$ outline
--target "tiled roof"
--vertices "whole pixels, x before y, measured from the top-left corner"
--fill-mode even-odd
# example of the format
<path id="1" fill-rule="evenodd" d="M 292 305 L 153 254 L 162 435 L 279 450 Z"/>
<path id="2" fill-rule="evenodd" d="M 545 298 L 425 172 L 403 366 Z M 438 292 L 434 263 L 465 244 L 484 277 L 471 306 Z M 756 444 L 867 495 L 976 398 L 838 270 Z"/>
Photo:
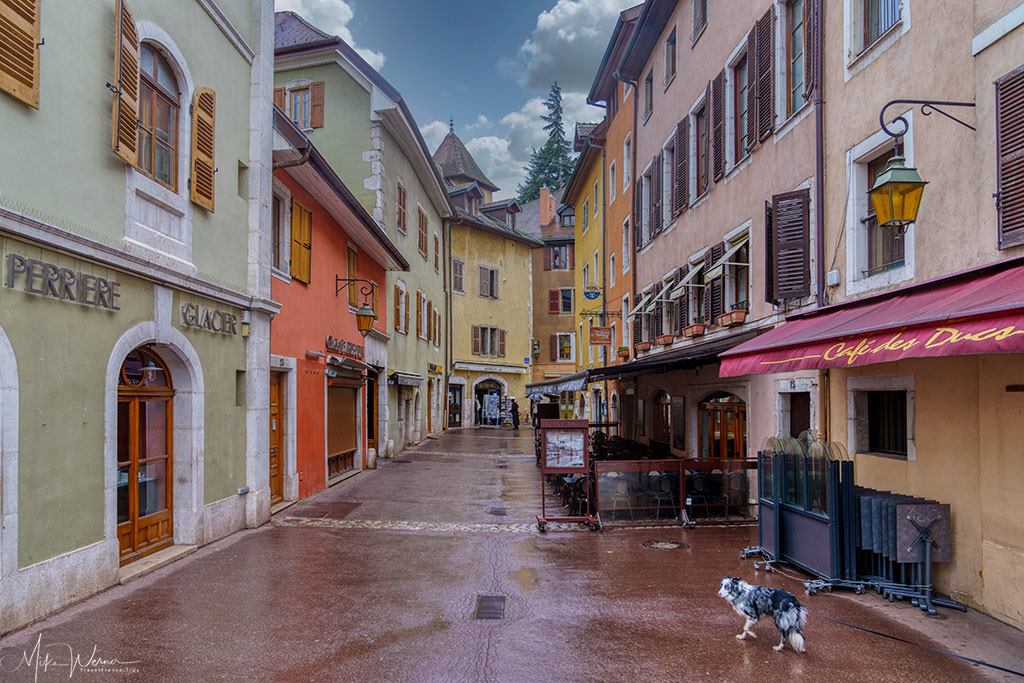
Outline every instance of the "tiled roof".
<path id="1" fill-rule="evenodd" d="M 275 49 L 291 48 L 303 45 L 317 44 L 336 40 L 337 36 L 332 36 L 310 24 L 295 12 L 287 11 L 275 12 Z"/>
<path id="2" fill-rule="evenodd" d="M 491 191 L 496 191 L 500 189 L 487 178 L 457 135 L 452 130 L 444 139 L 434 153 L 433 158 L 441 169 L 442 176 L 447 179 L 459 177 L 465 177 L 475 180 Z"/>
<path id="3" fill-rule="evenodd" d="M 517 219 L 517 229 L 523 233 L 528 234 L 535 238 L 543 240 L 574 240 L 575 232 L 574 227 L 563 227 L 557 213 L 549 223 L 543 226 L 539 225 L 540 213 L 540 198 L 521 205 L 522 210 Z M 558 206 L 562 206 L 561 201 L 566 188 L 561 188 L 551 192 Z"/>
<path id="4" fill-rule="evenodd" d="M 524 243 L 530 246 L 542 246 L 542 242 L 530 235 L 510 228 L 503 222 L 494 219 L 484 214 L 473 214 L 460 207 L 456 207 L 457 214 L 453 221 L 481 228 L 493 233 Z"/>

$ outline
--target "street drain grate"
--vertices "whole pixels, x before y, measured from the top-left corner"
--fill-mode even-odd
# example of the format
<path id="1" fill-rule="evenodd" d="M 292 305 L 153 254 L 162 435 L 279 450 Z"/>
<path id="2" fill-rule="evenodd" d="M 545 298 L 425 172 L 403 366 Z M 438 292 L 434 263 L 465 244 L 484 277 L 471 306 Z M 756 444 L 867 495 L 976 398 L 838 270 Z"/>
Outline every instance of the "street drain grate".
<path id="1" fill-rule="evenodd" d="M 503 507 L 493 507 L 488 510 L 489 514 L 497 516 L 504 516 L 508 514 L 507 508 Z"/>
<path id="2" fill-rule="evenodd" d="M 665 541 L 650 541 L 643 543 L 643 546 L 648 548 L 660 550 L 682 550 L 689 549 L 689 545 L 685 543 Z"/>
<path id="3" fill-rule="evenodd" d="M 508 460 L 500 460 L 500 458 L 497 462 L 497 467 L 500 468 L 507 468 L 508 464 Z"/>
<path id="4" fill-rule="evenodd" d="M 483 595 L 478 595 L 476 609 L 474 615 L 474 619 L 503 619 L 504 613 L 505 596 Z"/>

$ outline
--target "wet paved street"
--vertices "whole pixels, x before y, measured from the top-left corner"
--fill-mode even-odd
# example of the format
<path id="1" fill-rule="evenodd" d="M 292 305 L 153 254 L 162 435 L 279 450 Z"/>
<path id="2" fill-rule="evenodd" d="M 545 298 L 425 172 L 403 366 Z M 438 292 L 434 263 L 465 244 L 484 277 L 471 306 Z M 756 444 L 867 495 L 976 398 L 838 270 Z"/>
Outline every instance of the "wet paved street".
<path id="1" fill-rule="evenodd" d="M 851 629 L 812 615 L 807 626 L 808 653 L 773 652 L 777 637 L 769 622 L 757 625 L 758 640 L 736 641 L 742 622 L 715 593 L 725 572 L 793 591 L 812 611 L 940 649 L 952 649 L 1011 668 L 1024 669 L 1024 635 L 976 613 L 933 620 L 908 607 L 842 592 L 805 596 L 799 582 L 778 574 L 757 574 L 738 551 L 756 539 L 756 527 L 621 529 L 598 532 L 560 525 L 543 535 L 532 521 L 539 508 L 539 481 L 532 451 L 532 431 L 523 429 L 516 437 L 509 431 L 467 430 L 444 435 L 277 514 L 270 525 L 232 536 L 131 584 L 120 586 L 0 641 L 0 681 L 70 680 L 207 681 L 222 680 L 329 681 L 532 681 L 849 680 L 1017 680 L 927 650 Z M 95 647 L 95 657 L 129 663 L 127 672 L 75 670 L 53 665 L 44 671 L 45 654 L 62 665 L 71 651 L 87 662 Z M 505 619 L 473 620 L 477 595 L 505 595 Z M 684 550 L 654 550 L 641 545 L 654 539 L 687 543 Z M 24 663 L 39 644 L 39 666 Z"/>

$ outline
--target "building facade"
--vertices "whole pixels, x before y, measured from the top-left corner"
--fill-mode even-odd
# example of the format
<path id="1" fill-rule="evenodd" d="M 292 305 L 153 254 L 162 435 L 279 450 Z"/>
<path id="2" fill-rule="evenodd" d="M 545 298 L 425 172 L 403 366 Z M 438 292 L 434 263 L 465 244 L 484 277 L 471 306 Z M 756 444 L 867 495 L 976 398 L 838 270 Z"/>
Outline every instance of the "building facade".
<path id="1" fill-rule="evenodd" d="M 414 120 L 399 92 L 340 38 L 323 33 L 292 12 L 276 13 L 274 99 L 318 148 L 332 168 L 398 248 L 409 265 L 408 272 L 389 272 L 385 289 L 393 314 L 387 341 L 373 334 L 372 342 L 386 343 L 389 362 L 386 379 L 378 386 L 377 441 L 381 454 L 394 454 L 443 428 L 445 348 L 443 341 L 445 288 L 443 262 L 443 220 L 453 215 L 443 183 Z M 442 332 L 431 337 L 433 327 Z"/>
<path id="2" fill-rule="evenodd" d="M 4 158 L 0 166 L 0 245 L 3 267 L 0 291 L 0 604 L 0 632 L 9 631 L 110 586 L 139 566 L 135 561 L 159 553 L 167 559 L 269 518 L 270 496 L 266 461 L 269 319 L 279 308 L 271 301 L 268 234 L 271 173 L 272 2 L 264 1 L 176 6 L 145 0 L 112 3 L 20 3 L 15 25 L 37 44 L 22 52 L 25 71 L 0 73 L 0 126 L 4 131 Z M 9 31 L 0 32 L 0 53 L 24 48 Z M 110 81 L 113 93 L 96 86 Z"/>

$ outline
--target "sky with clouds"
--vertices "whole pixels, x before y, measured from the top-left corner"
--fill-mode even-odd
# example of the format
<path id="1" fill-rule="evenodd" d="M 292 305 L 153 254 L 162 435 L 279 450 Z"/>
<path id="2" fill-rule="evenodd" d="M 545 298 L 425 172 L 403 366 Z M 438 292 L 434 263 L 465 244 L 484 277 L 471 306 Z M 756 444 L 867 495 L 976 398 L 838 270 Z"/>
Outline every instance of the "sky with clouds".
<path id="1" fill-rule="evenodd" d="M 322 30 L 342 37 L 402 93 L 432 152 L 447 133 L 449 116 L 454 118 L 456 131 L 490 180 L 503 189 L 497 197 L 514 196 L 532 149 L 541 146 L 546 138 L 539 116 L 547 111 L 543 104 L 552 82 L 557 81 L 562 89 L 567 133 L 570 137 L 576 121 L 599 121 L 604 111 L 586 104 L 586 97 L 620 11 L 636 4 L 636 0 L 395 0 L 276 0 L 276 10 L 294 10 Z"/>

